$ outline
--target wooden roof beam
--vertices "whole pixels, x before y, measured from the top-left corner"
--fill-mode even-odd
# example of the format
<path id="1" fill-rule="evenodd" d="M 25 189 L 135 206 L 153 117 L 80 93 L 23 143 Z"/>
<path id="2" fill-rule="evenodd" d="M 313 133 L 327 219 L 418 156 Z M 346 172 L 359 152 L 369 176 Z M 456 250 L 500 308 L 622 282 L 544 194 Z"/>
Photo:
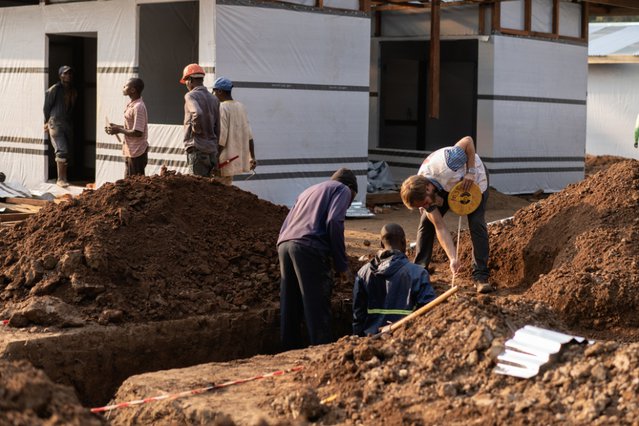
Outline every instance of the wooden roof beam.
<path id="1" fill-rule="evenodd" d="M 632 9 L 639 11 L 639 2 L 636 0 L 584 0 L 594 6 L 599 5 L 615 7 L 623 8 Z"/>

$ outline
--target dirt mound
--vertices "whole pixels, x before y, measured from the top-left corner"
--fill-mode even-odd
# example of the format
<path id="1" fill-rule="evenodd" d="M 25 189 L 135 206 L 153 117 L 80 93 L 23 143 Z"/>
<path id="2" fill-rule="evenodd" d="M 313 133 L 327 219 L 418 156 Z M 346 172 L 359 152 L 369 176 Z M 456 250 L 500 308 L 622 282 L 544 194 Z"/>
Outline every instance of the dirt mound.
<path id="1" fill-rule="evenodd" d="M 547 303 L 572 325 L 598 329 L 617 326 L 639 327 L 639 318 L 634 314 L 639 307 L 639 188 L 639 161 L 628 160 L 613 164 L 606 169 L 545 199 L 518 211 L 510 224 L 490 228 L 492 276 L 500 288 L 509 288 L 518 292 L 524 292 L 527 298 Z M 470 253 L 470 246 L 466 240 L 465 252 Z"/>
<path id="2" fill-rule="evenodd" d="M 78 326 L 88 321 L 97 321 L 103 324 L 171 319 L 223 311 L 234 311 L 276 303 L 279 292 L 279 272 L 275 242 L 288 209 L 259 199 L 251 193 L 194 176 L 169 174 L 164 176 L 138 177 L 106 184 L 94 192 L 86 192 L 69 202 L 47 206 L 34 216 L 13 228 L 0 231 L 0 299 L 3 304 L 2 318 L 10 318 L 10 325 L 23 326 L 30 324 L 68 326 Z"/>
<path id="3" fill-rule="evenodd" d="M 27 361 L 11 362 L 0 359 L 0 414 L 0 425 L 94 425 L 99 426 L 107 423 L 103 419 L 90 413 L 88 409 L 82 407 L 74 393 L 72 388 L 54 383 L 41 371 L 34 368 Z"/>
<path id="4" fill-rule="evenodd" d="M 629 160 L 626 158 L 617 156 L 605 155 L 595 156 L 587 154 L 585 158 L 585 168 L 586 176 L 589 176 L 598 172 L 604 170 L 610 166 L 618 162 Z"/>
<path id="5" fill-rule="evenodd" d="M 532 379 L 522 380 L 492 373 L 493 361 L 503 348 L 503 344 L 512 332 L 527 321 L 546 325 L 545 315 L 536 315 L 527 302 L 509 302 L 503 299 L 469 297 L 462 294 L 423 317 L 419 318 L 409 327 L 378 339 L 345 337 L 325 351 L 321 360 L 311 363 L 296 378 L 296 391 L 281 388 L 270 407 L 279 415 L 287 418 L 303 415 L 322 424 L 467 424 L 471 422 L 477 424 L 633 424 L 639 421 L 636 394 L 639 389 L 639 370 L 634 367 L 639 359 L 637 354 L 638 344 L 622 346 L 615 343 L 603 342 L 587 345 L 569 344 Z"/>

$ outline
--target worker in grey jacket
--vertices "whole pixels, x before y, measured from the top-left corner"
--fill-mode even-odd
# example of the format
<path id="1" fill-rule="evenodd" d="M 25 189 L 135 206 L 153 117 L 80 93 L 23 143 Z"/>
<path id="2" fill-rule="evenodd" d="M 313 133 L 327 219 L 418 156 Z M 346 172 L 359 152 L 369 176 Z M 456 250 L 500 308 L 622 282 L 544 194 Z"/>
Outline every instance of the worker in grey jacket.
<path id="1" fill-rule="evenodd" d="M 63 187 L 68 187 L 67 173 L 68 157 L 69 147 L 73 139 L 73 112 L 76 102 L 78 94 L 76 89 L 72 86 L 73 78 L 73 71 L 71 67 L 65 65 L 59 68 L 59 75 L 60 81 L 53 85 L 46 91 L 43 111 L 45 121 L 44 130 L 49 136 L 53 147 L 55 151 L 55 157 L 57 168 L 57 185 Z"/>
<path id="2" fill-rule="evenodd" d="M 203 86 L 203 80 L 205 73 L 204 69 L 197 64 L 189 64 L 184 69 L 181 83 L 185 84 L 188 90 L 184 97 L 185 101 L 184 136 L 184 145 L 187 155 L 187 162 L 190 172 L 196 175 L 207 177 L 211 177 L 218 167 L 218 143 L 220 131 L 220 123 L 219 100 Z"/>

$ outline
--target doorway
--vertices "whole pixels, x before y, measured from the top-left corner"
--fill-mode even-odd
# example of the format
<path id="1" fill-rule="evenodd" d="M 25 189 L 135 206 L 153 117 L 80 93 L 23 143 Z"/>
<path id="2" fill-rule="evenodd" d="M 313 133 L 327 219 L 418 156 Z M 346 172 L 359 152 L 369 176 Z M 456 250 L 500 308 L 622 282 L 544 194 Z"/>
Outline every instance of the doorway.
<path id="1" fill-rule="evenodd" d="M 96 150 L 97 55 L 97 33 L 83 33 L 73 35 L 47 34 L 48 44 L 48 81 L 47 88 L 59 81 L 58 71 L 61 66 L 66 65 L 71 66 L 74 72 L 73 83 L 78 92 L 78 97 L 74 108 L 73 125 L 73 138 L 69 145 L 68 162 L 68 180 L 74 185 L 84 186 L 88 183 L 95 182 Z M 48 181 L 57 179 L 57 172 L 53 147 L 48 141 Z"/>
<path id="2" fill-rule="evenodd" d="M 429 119 L 427 109 L 428 102 L 427 89 L 428 75 L 429 41 L 386 41 L 380 43 L 380 133 L 379 144 L 380 148 L 426 151 L 433 151 L 439 148 L 453 144 L 463 136 L 476 137 L 477 82 L 477 40 L 449 40 L 441 42 L 440 81 L 440 119 Z"/>

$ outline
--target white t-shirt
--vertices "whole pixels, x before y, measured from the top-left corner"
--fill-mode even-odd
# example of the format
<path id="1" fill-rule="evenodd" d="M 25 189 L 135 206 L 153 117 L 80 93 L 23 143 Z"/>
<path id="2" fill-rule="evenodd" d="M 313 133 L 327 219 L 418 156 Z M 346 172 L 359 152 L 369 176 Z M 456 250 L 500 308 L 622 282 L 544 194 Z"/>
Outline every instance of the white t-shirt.
<path id="1" fill-rule="evenodd" d="M 423 162 L 418 172 L 418 174 L 435 181 L 447 192 L 451 191 L 455 184 L 463 179 L 467 171 L 466 167 L 467 157 L 465 152 L 460 146 L 452 146 L 439 149 L 430 154 Z M 475 168 L 478 172 L 475 176 L 475 183 L 477 183 L 482 193 L 488 188 L 488 184 L 485 167 L 477 154 L 475 154 Z"/>

